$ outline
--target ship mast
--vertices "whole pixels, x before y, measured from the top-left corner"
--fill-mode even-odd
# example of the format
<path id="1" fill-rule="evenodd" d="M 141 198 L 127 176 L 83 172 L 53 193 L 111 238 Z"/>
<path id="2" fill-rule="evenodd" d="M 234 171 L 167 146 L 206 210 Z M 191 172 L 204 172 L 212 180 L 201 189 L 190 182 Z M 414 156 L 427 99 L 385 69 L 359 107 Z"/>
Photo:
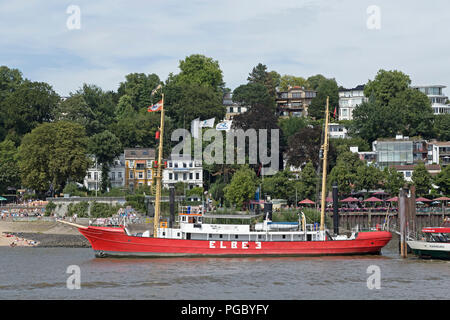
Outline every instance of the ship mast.
<path id="1" fill-rule="evenodd" d="M 164 93 L 162 93 L 162 101 L 161 114 L 160 129 L 159 127 L 160 134 L 159 138 L 158 161 L 157 165 L 156 184 L 156 193 L 155 204 L 154 225 L 154 230 L 153 235 L 156 239 L 158 236 L 158 228 L 160 213 L 161 190 L 162 168 L 163 145 L 164 129 Z"/>
<path id="2" fill-rule="evenodd" d="M 325 124 L 324 143 L 322 147 L 323 151 L 322 185 L 321 202 L 321 213 L 320 230 L 323 231 L 324 229 L 325 212 L 326 198 L 326 178 L 327 168 L 328 144 L 328 130 L 329 108 L 329 97 L 327 97 L 326 105 L 325 118 Z"/>

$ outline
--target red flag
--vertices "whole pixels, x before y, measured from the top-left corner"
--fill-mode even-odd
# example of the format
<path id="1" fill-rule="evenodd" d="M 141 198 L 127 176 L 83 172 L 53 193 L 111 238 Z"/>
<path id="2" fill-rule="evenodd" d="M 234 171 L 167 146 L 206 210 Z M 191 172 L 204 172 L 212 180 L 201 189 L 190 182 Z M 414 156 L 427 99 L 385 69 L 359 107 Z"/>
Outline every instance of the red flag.
<path id="1" fill-rule="evenodd" d="M 159 102 L 153 105 L 148 107 L 148 112 L 152 112 L 159 111 L 162 109 L 163 103 L 162 105 L 162 100 L 159 101 Z"/>
<path id="2" fill-rule="evenodd" d="M 155 139 L 158 140 L 160 137 L 160 131 L 156 131 Z"/>
<path id="3" fill-rule="evenodd" d="M 334 120 L 336 118 L 336 114 L 337 110 L 335 105 L 335 107 L 333 116 Z"/>

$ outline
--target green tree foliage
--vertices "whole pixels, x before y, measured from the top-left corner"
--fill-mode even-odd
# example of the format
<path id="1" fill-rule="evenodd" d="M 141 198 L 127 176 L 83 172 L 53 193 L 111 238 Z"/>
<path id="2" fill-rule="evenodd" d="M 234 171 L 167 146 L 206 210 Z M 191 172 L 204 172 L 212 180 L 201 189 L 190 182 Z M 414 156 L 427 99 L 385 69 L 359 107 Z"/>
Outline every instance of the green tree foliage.
<path id="1" fill-rule="evenodd" d="M 322 82 L 327 80 L 327 78 L 320 74 L 319 74 L 312 76 L 308 77 L 307 82 L 307 87 L 310 89 L 315 90 L 317 91 L 319 87 Z"/>
<path id="2" fill-rule="evenodd" d="M 432 179 L 430 174 L 427 170 L 424 163 L 420 162 L 422 163 L 417 164 L 414 170 L 411 178 L 413 183 L 416 188 L 416 195 L 421 196 L 425 196 L 429 194 L 430 190 L 432 187 Z"/>
<path id="3" fill-rule="evenodd" d="M 434 125 L 433 130 L 434 130 L 435 138 L 440 141 L 449 141 L 450 139 L 450 114 L 444 114 L 442 115 L 435 115 L 434 121 Z"/>
<path id="4" fill-rule="evenodd" d="M 278 125 L 280 128 L 282 132 L 282 141 L 281 141 L 283 146 L 287 146 L 289 138 L 292 136 L 300 130 L 306 127 L 309 123 L 308 118 L 304 117 L 290 117 L 288 118 L 279 118 L 278 121 Z"/>
<path id="5" fill-rule="evenodd" d="M 370 146 L 367 141 L 359 137 L 354 137 L 356 138 L 349 138 L 345 139 L 337 138 L 330 138 L 329 140 L 331 145 L 336 149 L 337 155 L 338 155 L 342 153 L 350 151 L 350 147 L 358 147 L 358 151 L 360 152 L 364 152 L 369 151 L 371 150 Z"/>
<path id="6" fill-rule="evenodd" d="M 117 119 L 120 119 L 127 118 L 131 116 L 136 113 L 134 107 L 133 109 L 132 99 L 129 95 L 124 95 L 120 97 L 120 98 L 115 111 L 115 115 Z"/>
<path id="7" fill-rule="evenodd" d="M 315 169 L 318 168 L 320 164 L 319 155 L 322 143 L 322 132 L 321 128 L 317 126 L 313 127 L 308 126 L 300 130 L 288 139 L 287 160 L 287 164 L 297 167 L 302 167 L 311 161 Z M 333 145 L 329 144 L 328 161 L 330 168 L 334 166 L 336 156 L 336 152 Z"/>
<path id="8" fill-rule="evenodd" d="M 336 182 L 338 186 L 339 194 L 348 194 L 354 189 L 357 182 L 358 176 L 358 170 L 360 167 L 365 165 L 363 161 L 360 160 L 357 154 L 350 152 L 346 152 L 339 155 L 337 159 L 337 164 L 332 169 L 328 177 L 328 188 L 331 188 L 332 184 Z"/>
<path id="9" fill-rule="evenodd" d="M 63 190 L 67 181 L 81 181 L 84 177 L 89 166 L 89 162 L 86 156 L 87 148 L 87 139 L 84 128 L 79 124 L 63 121 L 41 124 L 30 133 L 25 135 L 18 150 L 18 163 L 21 173 L 22 182 L 25 187 L 33 189 L 42 194 L 47 191 L 52 183 L 55 190 Z"/>
<path id="10" fill-rule="evenodd" d="M 245 203 L 254 198 L 257 186 L 257 178 L 255 172 L 247 166 L 243 166 L 242 168 L 235 172 L 231 181 L 224 189 L 225 195 L 225 199 L 231 203 L 236 205 L 236 208 L 242 208 Z"/>
<path id="11" fill-rule="evenodd" d="M 108 176 L 110 166 L 116 157 L 118 157 L 123 151 L 123 149 L 120 141 L 114 134 L 107 130 L 103 131 L 103 132 L 96 134 L 89 138 L 88 147 L 88 152 L 96 156 L 97 162 L 101 164 L 102 168 L 102 179 L 101 188 L 103 192 L 106 192 L 107 188 L 110 187 L 109 174 Z"/>
<path id="12" fill-rule="evenodd" d="M 399 189 L 403 187 L 405 183 L 404 177 L 402 173 L 397 171 L 395 168 L 391 167 L 385 167 L 383 174 L 384 178 L 383 183 L 384 190 L 390 194 L 390 195 L 395 196 L 399 194 Z"/>
<path id="13" fill-rule="evenodd" d="M 291 87 L 298 86 L 307 88 L 309 85 L 306 79 L 302 77 L 298 77 L 291 75 L 282 75 L 280 79 L 279 91 L 286 91 Z"/>
<path id="14" fill-rule="evenodd" d="M 380 70 L 373 81 L 369 81 L 364 90 L 364 94 L 369 98 L 369 102 L 364 102 L 355 108 L 353 112 L 353 123 L 351 129 L 351 135 L 357 135 L 366 140 L 370 143 L 378 138 L 393 137 L 397 134 L 403 134 L 409 136 L 422 136 L 426 138 L 432 134 L 433 121 L 434 117 L 430 102 L 426 95 L 414 89 L 409 86 L 411 82 L 409 76 L 398 71 L 390 71 Z"/>
<path id="15" fill-rule="evenodd" d="M 302 198 L 307 198 L 313 201 L 317 200 L 316 199 L 316 194 L 318 179 L 319 179 L 317 174 L 311 161 L 306 164 L 306 165 L 301 171 L 299 179 L 296 183 L 297 191 L 299 199 Z"/>
<path id="16" fill-rule="evenodd" d="M 275 106 L 275 101 L 273 96 L 269 92 L 266 86 L 258 82 L 250 83 L 237 87 L 233 92 L 232 100 L 237 103 L 244 106 L 253 107 L 257 105 L 261 105 Z"/>
<path id="17" fill-rule="evenodd" d="M 440 193 L 447 196 L 450 196 L 450 165 L 446 165 L 448 166 L 443 167 L 440 173 L 435 176 L 434 179 L 434 183 L 438 186 L 439 190 Z"/>
<path id="18" fill-rule="evenodd" d="M 13 131 L 20 137 L 29 132 L 38 125 L 44 122 L 51 121 L 53 112 L 59 100 L 59 96 L 57 95 L 49 84 L 42 82 L 33 82 L 26 80 L 12 89 L 12 91 L 4 95 L 4 97 L 0 102 L 0 113 L 2 116 L 2 123 L 6 132 Z"/>
<path id="19" fill-rule="evenodd" d="M 379 169 L 374 166 L 370 165 L 358 165 L 356 172 L 357 176 L 356 178 L 355 185 L 356 189 L 360 191 L 365 189 L 367 193 L 371 190 L 375 190 L 375 189 L 379 188 L 383 180 L 383 174 Z"/>
<path id="20" fill-rule="evenodd" d="M 212 88 L 217 93 L 222 94 L 224 87 L 223 75 L 219 65 L 218 61 L 200 54 L 193 54 L 180 61 L 179 68 L 181 71 L 177 76 L 176 82 L 183 84 L 190 84 L 196 86 L 204 86 Z"/>
<path id="21" fill-rule="evenodd" d="M 19 168 L 17 164 L 16 159 L 17 149 L 12 141 L 6 140 L 0 143 L 0 194 L 6 193 L 8 188 L 9 187 L 16 188 L 20 187 L 20 181 Z"/>
<path id="22" fill-rule="evenodd" d="M 267 66 L 260 63 L 253 68 L 247 79 L 249 84 L 252 83 L 258 83 L 264 85 L 267 89 L 270 96 L 274 99 L 276 98 L 276 89 L 280 83 L 280 76 L 277 72 L 273 71 L 267 72 Z"/>
<path id="23" fill-rule="evenodd" d="M 318 82 L 317 90 L 316 88 L 317 93 L 316 97 L 312 99 L 311 104 L 308 108 L 308 115 L 313 118 L 318 119 L 322 119 L 325 117 L 325 113 L 326 103 L 327 97 L 329 97 L 329 111 L 331 114 L 334 112 L 334 108 L 339 108 L 339 91 L 337 83 L 335 79 L 323 79 Z"/>
<path id="24" fill-rule="evenodd" d="M 293 204 L 295 201 L 295 182 L 293 174 L 289 170 L 279 171 L 274 175 L 269 177 L 265 177 L 262 184 L 263 195 L 269 196 L 273 199 L 286 199 L 288 202 L 288 204 Z"/>
<path id="25" fill-rule="evenodd" d="M 116 114 L 123 114 L 126 109 L 131 107 L 134 111 L 138 111 L 143 108 L 145 108 L 157 102 L 161 98 L 161 94 L 158 91 L 152 98 L 152 92 L 158 85 L 162 83 L 157 75 L 153 73 L 147 75 L 143 73 L 131 73 L 125 76 L 126 80 L 120 83 L 118 90 L 119 102 L 117 107 Z M 121 99 L 126 95 L 126 100 Z"/>

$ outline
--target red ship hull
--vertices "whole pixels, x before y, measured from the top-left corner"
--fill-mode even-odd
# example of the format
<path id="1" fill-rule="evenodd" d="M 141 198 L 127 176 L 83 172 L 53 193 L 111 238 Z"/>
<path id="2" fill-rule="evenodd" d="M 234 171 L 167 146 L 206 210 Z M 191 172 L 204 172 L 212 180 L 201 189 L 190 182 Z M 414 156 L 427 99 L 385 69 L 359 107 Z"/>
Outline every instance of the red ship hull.
<path id="1" fill-rule="evenodd" d="M 128 236 L 122 228 L 89 227 L 85 228 L 79 228 L 80 232 L 88 239 L 97 257 L 114 256 L 136 256 L 140 257 L 177 256 L 297 256 L 345 255 L 380 254 L 382 248 L 391 240 L 392 236 L 390 232 L 383 231 L 363 232 L 358 233 L 356 239 L 348 240 L 303 241 L 222 241 L 172 239 Z"/>

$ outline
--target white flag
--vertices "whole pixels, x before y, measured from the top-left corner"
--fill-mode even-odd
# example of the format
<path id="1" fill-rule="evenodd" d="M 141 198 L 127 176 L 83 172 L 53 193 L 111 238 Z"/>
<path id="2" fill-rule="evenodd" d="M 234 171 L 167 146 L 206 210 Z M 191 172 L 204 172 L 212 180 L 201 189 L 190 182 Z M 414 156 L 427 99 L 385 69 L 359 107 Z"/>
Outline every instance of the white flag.
<path id="1" fill-rule="evenodd" d="M 203 128 L 208 127 L 213 128 L 214 126 L 215 118 L 210 118 L 212 119 L 204 120 L 200 123 L 200 127 Z"/>
<path id="2" fill-rule="evenodd" d="M 192 120 L 191 125 L 191 135 L 196 139 L 198 139 L 199 136 L 200 120 L 199 118 Z"/>
<path id="3" fill-rule="evenodd" d="M 232 121 L 233 120 L 224 120 L 216 125 L 216 130 L 225 131 L 229 131 L 231 129 Z"/>

